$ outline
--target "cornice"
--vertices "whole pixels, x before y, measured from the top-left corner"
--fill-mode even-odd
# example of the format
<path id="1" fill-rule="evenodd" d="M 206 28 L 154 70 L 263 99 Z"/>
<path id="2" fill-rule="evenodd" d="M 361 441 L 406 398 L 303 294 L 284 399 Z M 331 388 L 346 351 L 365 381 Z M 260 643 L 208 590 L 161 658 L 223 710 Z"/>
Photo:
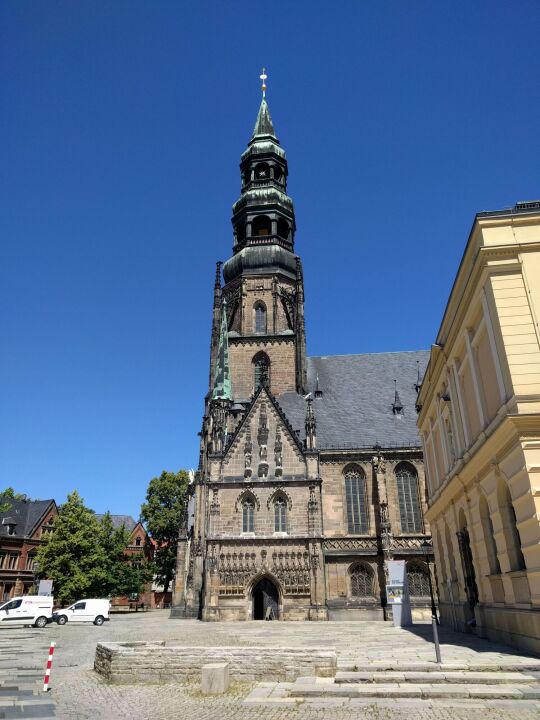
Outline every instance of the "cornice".
<path id="1" fill-rule="evenodd" d="M 320 476 L 313 478 L 293 476 L 279 478 L 253 479 L 245 480 L 243 477 L 233 478 L 225 476 L 225 478 L 219 480 L 211 479 L 206 480 L 204 483 L 209 489 L 248 489 L 253 490 L 257 488 L 270 488 L 275 489 L 298 486 L 321 485 L 322 479 Z"/>
<path id="2" fill-rule="evenodd" d="M 480 294 L 488 278 L 492 276 L 522 271 L 522 265 L 519 259 L 520 249 L 519 244 L 509 246 L 484 246 L 480 248 L 474 260 L 474 264 L 462 293 L 456 298 L 450 297 L 441 326 L 437 335 L 437 343 L 432 345 L 430 357 L 424 376 L 417 401 L 421 409 L 419 413 L 417 424 L 421 426 L 425 420 L 427 411 L 431 407 L 436 388 L 448 362 L 454 353 L 454 349 L 462 331 L 467 326 L 467 316 L 475 307 L 475 296 Z M 489 265 L 489 260 L 495 260 L 499 261 L 505 258 L 510 261 L 504 264 Z M 454 310 L 451 319 L 446 317 L 450 310 Z M 537 246 L 540 252 L 540 243 L 530 243 Z"/>
<path id="3" fill-rule="evenodd" d="M 208 544 L 215 543 L 213 544 L 229 545 L 246 547 L 247 546 L 256 546 L 273 544 L 282 545 L 291 545 L 303 542 L 305 543 L 320 542 L 324 539 L 321 534 L 313 535 L 294 535 L 281 536 L 268 535 L 260 536 L 247 536 L 243 535 L 229 536 L 210 535 L 205 538 Z"/>
<path id="4" fill-rule="evenodd" d="M 373 457 L 377 455 L 389 461 L 393 460 L 398 461 L 405 458 L 412 459 L 423 460 L 423 454 L 422 449 L 419 445 L 418 447 L 412 447 L 392 448 L 391 450 L 375 448 L 354 448 L 341 450 L 337 449 L 319 450 L 319 458 L 321 463 L 330 464 L 339 464 L 350 461 L 354 461 L 370 463 Z"/>
<path id="5" fill-rule="evenodd" d="M 239 336 L 232 336 L 228 336 L 229 346 L 234 345 L 259 345 L 264 342 L 267 345 L 294 344 L 295 337 L 294 334 L 286 335 L 261 335 Z"/>

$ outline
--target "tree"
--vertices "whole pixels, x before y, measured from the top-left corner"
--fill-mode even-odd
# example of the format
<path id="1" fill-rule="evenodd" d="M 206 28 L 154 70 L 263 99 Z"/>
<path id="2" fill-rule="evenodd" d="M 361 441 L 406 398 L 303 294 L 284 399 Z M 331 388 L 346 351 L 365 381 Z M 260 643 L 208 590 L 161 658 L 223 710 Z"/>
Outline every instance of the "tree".
<path id="1" fill-rule="evenodd" d="M 155 477 L 150 481 L 146 497 L 146 501 L 141 507 L 141 519 L 146 525 L 148 533 L 155 543 L 154 565 L 157 582 L 163 586 L 164 592 L 168 592 L 175 570 L 178 540 L 187 500 L 187 490 L 189 483 L 189 476 L 187 470 L 180 470 L 176 473 L 163 471 L 159 477 Z"/>
<path id="2" fill-rule="evenodd" d="M 10 501 L 13 500 L 20 501 L 29 499 L 25 494 L 17 493 L 14 491 L 12 487 L 7 487 L 4 491 L 0 492 L 0 512 L 5 512 L 9 510 L 12 504 Z"/>
<path id="3" fill-rule="evenodd" d="M 39 565 L 39 575 L 53 580 L 53 590 L 55 598 L 62 604 L 87 596 L 101 596 L 106 573 L 106 561 L 100 535 L 100 526 L 93 511 L 87 508 L 76 490 L 68 496 L 66 503 L 59 508 L 58 514 L 54 519 L 54 530 L 47 542 L 39 547 L 36 558 Z"/>
<path id="4" fill-rule="evenodd" d="M 152 566 L 145 559 L 143 554 L 128 557 L 125 552 L 130 540 L 129 532 L 122 526 L 118 528 L 114 527 L 110 513 L 106 512 L 100 523 L 100 542 L 104 557 L 102 595 L 110 597 L 137 594 L 143 590 L 144 586 L 152 578 Z"/>

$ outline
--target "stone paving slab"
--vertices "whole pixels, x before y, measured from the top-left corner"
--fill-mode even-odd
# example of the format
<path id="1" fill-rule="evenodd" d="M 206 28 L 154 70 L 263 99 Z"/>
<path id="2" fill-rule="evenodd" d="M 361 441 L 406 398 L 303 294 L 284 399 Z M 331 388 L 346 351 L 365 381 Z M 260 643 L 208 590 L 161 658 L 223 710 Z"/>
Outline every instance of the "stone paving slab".
<path id="1" fill-rule="evenodd" d="M 115 686 L 100 681 L 92 671 L 93 655 L 98 641 L 154 640 L 204 646 L 296 645 L 300 647 L 323 646 L 337 649 L 340 664 L 363 665 L 373 672 L 372 657 L 389 670 L 403 670 L 399 661 L 419 671 L 437 670 L 430 633 L 432 628 L 415 626 L 411 629 L 396 629 L 384 623 L 200 623 L 194 620 L 169 620 L 166 611 L 115 617 L 100 629 L 93 626 L 49 626 L 43 630 L 10 631 L 0 635 L 10 639 L 5 648 L 6 667 L 0 671 L 0 680 L 8 681 L 15 666 L 27 669 L 39 683 L 51 639 L 57 641 L 52 677 L 52 690 L 44 699 L 55 703 L 60 720 L 165 720 L 191 718 L 198 720 L 397 720 L 452 720 L 538 720 L 540 716 L 540 700 L 453 698 L 330 697 L 325 702 L 315 697 L 291 705 L 275 702 L 282 699 L 278 683 L 271 684 L 270 694 L 277 693 L 273 703 L 270 697 L 262 703 L 243 703 L 255 685 L 234 686 L 225 695 L 214 698 L 202 698 L 198 688 L 170 683 L 143 687 L 137 685 Z M 456 671 L 480 666 L 490 670 L 521 670 L 530 666 L 531 671 L 540 673 L 540 660 L 476 638 L 447 632 L 441 628 L 442 650 L 445 670 Z M 25 651 L 22 655 L 15 653 L 14 643 Z M 10 717 L 23 718 L 20 712 Z M 41 716 L 43 720 L 55 714 Z"/>

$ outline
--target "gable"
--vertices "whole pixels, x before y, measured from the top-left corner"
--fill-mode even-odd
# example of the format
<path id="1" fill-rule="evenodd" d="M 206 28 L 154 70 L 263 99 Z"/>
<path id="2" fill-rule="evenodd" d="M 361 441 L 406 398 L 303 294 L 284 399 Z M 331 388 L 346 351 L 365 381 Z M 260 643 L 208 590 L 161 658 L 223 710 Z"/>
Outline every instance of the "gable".
<path id="1" fill-rule="evenodd" d="M 286 421 L 265 389 L 259 392 L 241 424 L 231 445 L 226 452 L 222 465 L 222 476 L 231 478 L 276 479 L 291 477 L 306 476 L 306 467 L 303 454 Z"/>
<path id="2" fill-rule="evenodd" d="M 144 547 L 147 537 L 146 531 L 140 521 L 135 525 L 130 535 L 130 544 L 135 545 L 136 538 L 139 537 L 141 538 L 141 548 Z"/>

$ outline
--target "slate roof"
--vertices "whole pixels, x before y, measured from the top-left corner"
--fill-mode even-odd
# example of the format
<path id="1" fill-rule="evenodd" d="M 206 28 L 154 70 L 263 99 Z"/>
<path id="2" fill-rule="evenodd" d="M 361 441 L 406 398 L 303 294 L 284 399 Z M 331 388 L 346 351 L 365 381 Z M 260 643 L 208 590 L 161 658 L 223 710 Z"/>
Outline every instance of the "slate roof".
<path id="1" fill-rule="evenodd" d="M 357 448 L 372 447 L 377 444 L 383 447 L 417 447 L 421 445 L 416 426 L 417 413 L 415 409 L 418 366 L 421 378 L 429 360 L 429 351 L 396 352 L 352 355 L 309 357 L 307 362 L 308 389 L 315 396 L 317 374 L 322 397 L 314 397 L 313 406 L 317 423 L 317 445 L 319 449 Z M 305 438 L 306 401 L 296 393 L 284 393 L 278 397 L 278 402 L 295 430 L 300 430 L 300 438 Z M 403 408 L 401 416 L 395 415 L 392 410 L 395 394 L 394 378 Z"/>
<path id="2" fill-rule="evenodd" d="M 128 532 L 132 532 L 136 525 L 137 525 L 137 521 L 132 518 L 134 517 L 127 515 L 112 515 L 111 513 L 111 518 L 113 526 L 116 529 L 124 526 Z M 96 517 L 99 523 L 103 518 L 104 514 L 96 514 Z"/>
<path id="3" fill-rule="evenodd" d="M 11 519 L 15 522 L 14 535 L 10 537 L 28 537 L 39 523 L 47 511 L 54 500 L 36 500 L 34 501 L 14 500 L 8 497 L 0 496 L 0 504 L 9 503 L 10 507 L 6 510 L 0 513 L 0 537 L 9 537 L 7 524 L 3 524 L 1 521 Z"/>

